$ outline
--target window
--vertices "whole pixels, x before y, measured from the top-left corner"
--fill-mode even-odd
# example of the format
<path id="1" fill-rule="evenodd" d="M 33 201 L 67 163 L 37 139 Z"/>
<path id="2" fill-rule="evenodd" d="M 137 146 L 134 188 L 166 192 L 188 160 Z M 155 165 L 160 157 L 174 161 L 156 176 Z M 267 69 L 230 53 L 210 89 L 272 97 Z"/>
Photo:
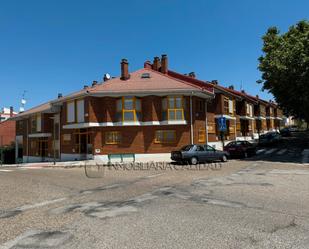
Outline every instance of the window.
<path id="1" fill-rule="evenodd" d="M 224 113 L 224 114 L 228 115 L 229 113 L 229 98 L 225 97 L 224 98 L 224 106 L 223 104 L 224 111 L 223 109 Z"/>
<path id="2" fill-rule="evenodd" d="M 121 142 L 121 133 L 117 131 L 114 131 L 110 132 L 106 132 L 105 135 L 105 144 L 120 144 Z"/>
<path id="3" fill-rule="evenodd" d="M 157 130 L 155 134 L 155 143 L 174 143 L 176 140 L 176 131 L 174 130 Z"/>
<path id="4" fill-rule="evenodd" d="M 31 131 L 32 133 L 37 131 L 37 121 L 36 116 L 32 116 L 31 119 Z"/>
<path id="5" fill-rule="evenodd" d="M 162 102 L 163 116 L 163 120 L 184 120 L 184 101 L 183 97 L 171 96 L 168 97 L 163 99 Z"/>
<path id="6" fill-rule="evenodd" d="M 122 97 L 121 99 L 117 100 L 117 120 L 120 121 L 124 122 L 127 121 L 137 121 L 141 120 L 141 100 L 135 97 Z"/>
<path id="7" fill-rule="evenodd" d="M 260 114 L 261 116 L 265 116 L 266 112 L 266 110 L 265 106 L 261 105 L 260 106 Z"/>
<path id="8" fill-rule="evenodd" d="M 70 101 L 72 102 L 68 102 L 67 105 L 67 121 L 68 123 L 72 123 L 75 122 L 75 101 Z"/>
<path id="9" fill-rule="evenodd" d="M 73 123 L 75 122 L 82 123 L 86 120 L 84 119 L 85 115 L 85 104 L 83 99 L 81 99 L 77 100 L 69 101 L 67 104 L 67 123 Z"/>
<path id="10" fill-rule="evenodd" d="M 198 145 L 196 147 L 196 151 L 205 151 L 203 147 Z"/>
<path id="11" fill-rule="evenodd" d="M 208 145 L 205 146 L 206 151 L 214 151 L 216 150 L 212 147 Z"/>
<path id="12" fill-rule="evenodd" d="M 200 100 L 197 100 L 196 104 L 197 112 L 202 112 L 203 113 L 205 109 L 205 106 L 204 101 Z"/>
<path id="13" fill-rule="evenodd" d="M 39 132 L 41 131 L 41 126 L 42 122 L 41 118 L 41 114 L 38 114 L 36 117 L 36 124 L 37 122 L 36 127 L 36 131 Z"/>
<path id="14" fill-rule="evenodd" d="M 246 112 L 247 116 L 248 116 L 252 117 L 253 115 L 253 105 L 249 104 L 246 104 Z"/>
<path id="15" fill-rule="evenodd" d="M 77 118 L 77 122 L 80 123 L 84 122 L 84 115 L 85 117 L 84 110 L 84 100 L 77 100 L 76 102 L 77 112 L 76 110 Z"/>
<path id="16" fill-rule="evenodd" d="M 205 128 L 200 128 L 198 131 L 198 142 L 201 143 L 205 143 L 206 141 L 206 133 Z"/>
<path id="17" fill-rule="evenodd" d="M 234 114 L 234 104 L 233 100 L 229 100 L 229 114 L 232 115 Z"/>
<path id="18" fill-rule="evenodd" d="M 141 78 L 150 78 L 150 73 L 143 73 L 141 76 Z"/>

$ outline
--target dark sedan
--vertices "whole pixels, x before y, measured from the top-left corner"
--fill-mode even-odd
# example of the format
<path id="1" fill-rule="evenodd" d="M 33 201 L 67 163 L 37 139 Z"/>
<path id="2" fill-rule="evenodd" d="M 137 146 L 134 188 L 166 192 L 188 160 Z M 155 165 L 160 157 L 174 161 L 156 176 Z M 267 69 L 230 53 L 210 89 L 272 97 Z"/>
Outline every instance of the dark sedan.
<path id="1" fill-rule="evenodd" d="M 229 143 L 224 147 L 224 151 L 226 151 L 232 156 L 239 156 L 247 158 L 247 157 L 252 156 L 256 154 L 256 146 L 251 143 L 247 141 L 234 141 Z"/>
<path id="2" fill-rule="evenodd" d="M 281 138 L 281 137 L 280 133 L 276 132 L 270 132 L 262 135 L 260 135 L 259 140 L 259 146 L 266 146 L 275 144 L 280 142 Z"/>
<path id="3" fill-rule="evenodd" d="M 178 151 L 175 151 L 171 152 L 171 159 L 174 161 L 181 163 L 186 162 L 184 163 L 189 163 L 194 165 L 203 162 L 219 161 L 226 162 L 229 155 L 229 153 L 224 151 L 219 151 L 208 145 L 198 145 L 192 144 L 194 145 L 187 145 L 183 147 Z"/>

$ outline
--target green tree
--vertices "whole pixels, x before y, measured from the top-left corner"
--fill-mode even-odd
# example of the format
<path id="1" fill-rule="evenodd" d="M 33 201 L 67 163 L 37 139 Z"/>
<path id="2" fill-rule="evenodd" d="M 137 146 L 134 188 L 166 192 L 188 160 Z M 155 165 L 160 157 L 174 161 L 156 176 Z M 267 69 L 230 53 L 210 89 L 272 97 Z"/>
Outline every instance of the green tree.
<path id="1" fill-rule="evenodd" d="M 308 124 L 309 120 L 309 21 L 301 21 L 298 23 L 290 27 L 286 33 L 280 34 L 280 31 L 275 27 L 271 27 L 263 37 L 263 49 L 264 54 L 259 58 L 259 69 L 262 73 L 262 79 L 257 82 L 263 84 L 263 90 L 267 90 L 272 93 L 277 103 L 279 104 L 286 114 L 294 115 L 297 118 L 304 119 Z"/>

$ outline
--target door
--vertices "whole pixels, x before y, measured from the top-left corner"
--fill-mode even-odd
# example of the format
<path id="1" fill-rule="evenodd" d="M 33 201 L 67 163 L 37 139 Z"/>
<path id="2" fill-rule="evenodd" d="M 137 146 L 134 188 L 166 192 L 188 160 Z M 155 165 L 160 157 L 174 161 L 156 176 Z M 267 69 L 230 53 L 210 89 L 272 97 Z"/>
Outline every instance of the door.
<path id="1" fill-rule="evenodd" d="M 196 146 L 196 151 L 199 162 L 205 162 L 207 160 L 204 147 L 199 145 Z"/>
<path id="2" fill-rule="evenodd" d="M 215 150 L 214 148 L 208 145 L 206 145 L 205 148 L 205 156 L 209 162 L 210 161 L 211 161 L 216 159 L 216 155 Z"/>

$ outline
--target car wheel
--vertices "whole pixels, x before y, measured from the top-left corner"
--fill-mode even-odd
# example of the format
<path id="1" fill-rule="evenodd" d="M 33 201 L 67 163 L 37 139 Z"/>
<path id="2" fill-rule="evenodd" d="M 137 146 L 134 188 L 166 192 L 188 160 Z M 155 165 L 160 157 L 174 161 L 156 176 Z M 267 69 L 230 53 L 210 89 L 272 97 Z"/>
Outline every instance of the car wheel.
<path id="1" fill-rule="evenodd" d="M 198 159 L 196 157 L 192 157 L 190 160 L 190 162 L 192 165 L 196 165 L 198 163 Z"/>
<path id="2" fill-rule="evenodd" d="M 223 155 L 221 159 L 222 162 L 227 162 L 227 160 L 228 160 L 226 155 Z"/>

